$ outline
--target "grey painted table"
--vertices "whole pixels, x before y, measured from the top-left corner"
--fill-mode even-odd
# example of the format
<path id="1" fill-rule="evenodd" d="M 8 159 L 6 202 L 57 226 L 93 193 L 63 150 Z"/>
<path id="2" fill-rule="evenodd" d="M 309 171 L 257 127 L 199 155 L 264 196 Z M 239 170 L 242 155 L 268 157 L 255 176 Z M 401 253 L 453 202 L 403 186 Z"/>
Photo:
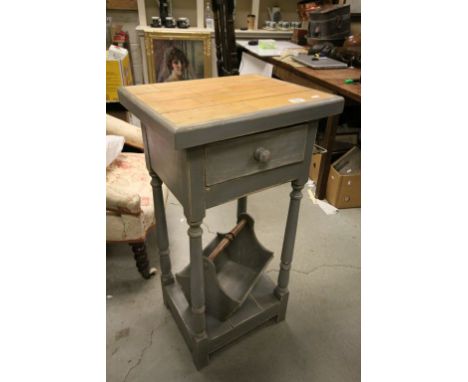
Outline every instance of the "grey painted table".
<path id="1" fill-rule="evenodd" d="M 270 319 L 284 321 L 289 293 L 288 286 L 302 189 L 307 180 L 311 156 L 318 120 L 342 113 L 344 101 L 341 97 L 281 81 L 254 75 L 247 75 L 125 87 L 119 90 L 119 97 L 122 104 L 141 120 L 147 165 L 152 179 L 164 303 L 170 310 L 191 352 L 195 366 L 199 369 L 208 364 L 210 354 Z M 290 181 L 292 188 L 282 250 L 279 276 L 276 284 L 266 275 L 260 274 L 240 307 L 224 320 L 210 313 L 210 297 L 206 277 L 208 263 L 207 250 L 202 248 L 202 223 L 206 209 L 238 198 L 238 218 L 246 215 L 247 194 Z M 188 233 L 190 243 L 189 290 L 183 289 L 172 274 L 166 220 L 161 186 L 163 181 L 182 205 L 189 226 Z"/>

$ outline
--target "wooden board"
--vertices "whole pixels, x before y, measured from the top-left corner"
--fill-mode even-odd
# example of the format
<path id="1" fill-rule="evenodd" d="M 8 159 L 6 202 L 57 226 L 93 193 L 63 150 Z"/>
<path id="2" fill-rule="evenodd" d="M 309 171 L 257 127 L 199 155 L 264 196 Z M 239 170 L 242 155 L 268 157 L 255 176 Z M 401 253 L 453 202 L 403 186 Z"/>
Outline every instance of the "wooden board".
<path id="1" fill-rule="evenodd" d="M 137 1 L 138 0 L 106 0 L 106 9 L 119 10 L 138 10 Z"/>
<path id="2" fill-rule="evenodd" d="M 312 104 L 333 98 L 334 96 L 324 92 L 277 80 L 256 75 L 245 75 L 186 81 L 144 85 L 129 87 L 124 88 L 139 100 L 177 128 L 236 118 L 246 115 L 282 107 Z"/>

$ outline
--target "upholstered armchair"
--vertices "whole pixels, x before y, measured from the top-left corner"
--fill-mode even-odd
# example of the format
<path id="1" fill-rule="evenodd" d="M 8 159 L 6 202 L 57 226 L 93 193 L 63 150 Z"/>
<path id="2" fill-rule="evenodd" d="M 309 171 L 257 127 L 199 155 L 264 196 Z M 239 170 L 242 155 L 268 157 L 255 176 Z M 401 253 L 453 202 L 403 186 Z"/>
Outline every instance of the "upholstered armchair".
<path id="1" fill-rule="evenodd" d="M 147 233 L 156 223 L 154 215 L 154 209 L 151 182 L 151 178 L 146 167 L 144 153 L 137 153 L 123 152 L 106 168 L 106 242 L 111 243 L 129 243 L 132 249 L 138 270 L 146 280 L 156 273 L 156 268 L 150 267 L 145 244 Z M 143 144 L 141 129 L 116 118 L 107 115 L 106 128 L 107 135 L 114 135 L 123 136 L 127 145 L 143 150 Z M 167 188 L 162 184 L 164 201 L 167 202 Z"/>

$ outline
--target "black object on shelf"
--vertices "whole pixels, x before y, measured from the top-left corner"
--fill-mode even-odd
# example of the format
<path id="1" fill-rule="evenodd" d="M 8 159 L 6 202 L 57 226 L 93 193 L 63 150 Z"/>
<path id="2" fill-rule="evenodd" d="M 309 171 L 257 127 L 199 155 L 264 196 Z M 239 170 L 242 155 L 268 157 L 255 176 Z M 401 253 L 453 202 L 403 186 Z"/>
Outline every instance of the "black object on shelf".
<path id="1" fill-rule="evenodd" d="M 165 19 L 164 26 L 167 28 L 174 28 L 176 27 L 176 23 L 173 17 L 169 16 L 168 15 Z"/>
<path id="2" fill-rule="evenodd" d="M 157 28 L 162 27 L 162 23 L 161 18 L 156 16 L 157 17 L 152 17 L 151 27 Z"/>
<path id="3" fill-rule="evenodd" d="M 185 29 L 190 27 L 190 22 L 188 18 L 184 17 L 180 17 L 179 19 L 178 17 L 176 23 L 178 28 L 180 28 Z"/>
<path id="4" fill-rule="evenodd" d="M 168 17 L 169 13 L 169 7 L 168 0 L 160 0 L 159 3 L 160 18 L 161 18 L 162 25 L 165 25 L 166 17 Z"/>

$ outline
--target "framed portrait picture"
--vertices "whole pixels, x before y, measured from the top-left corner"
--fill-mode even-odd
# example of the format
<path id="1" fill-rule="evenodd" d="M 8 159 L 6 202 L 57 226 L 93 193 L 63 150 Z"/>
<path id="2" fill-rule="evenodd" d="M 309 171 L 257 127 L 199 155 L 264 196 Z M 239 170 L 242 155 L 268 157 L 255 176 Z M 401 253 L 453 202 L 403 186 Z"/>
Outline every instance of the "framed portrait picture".
<path id="1" fill-rule="evenodd" d="M 194 31 L 177 29 L 173 30 L 165 28 L 157 31 L 145 32 L 145 41 L 148 69 L 148 78 L 150 83 L 161 82 L 168 82 L 192 79 L 208 78 L 212 76 L 211 35 L 210 31 Z"/>

